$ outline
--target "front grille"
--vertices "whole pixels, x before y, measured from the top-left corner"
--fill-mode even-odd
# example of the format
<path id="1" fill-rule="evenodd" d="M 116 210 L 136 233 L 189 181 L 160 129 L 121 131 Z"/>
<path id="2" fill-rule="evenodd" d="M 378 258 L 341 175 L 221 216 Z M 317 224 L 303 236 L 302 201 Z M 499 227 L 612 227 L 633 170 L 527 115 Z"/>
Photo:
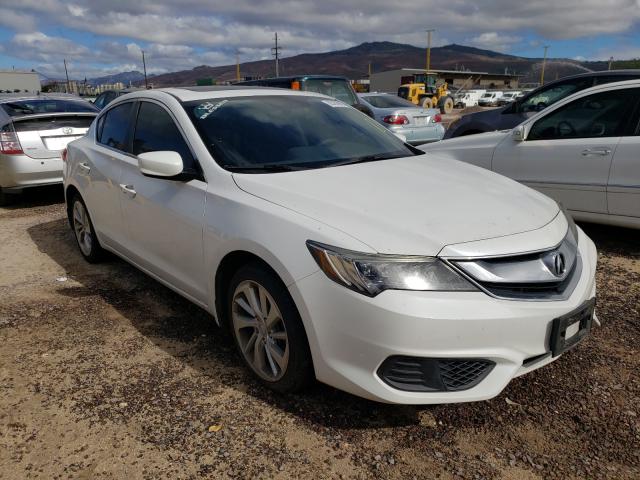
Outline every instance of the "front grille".
<path id="1" fill-rule="evenodd" d="M 477 385 L 488 375 L 495 365 L 492 361 L 484 359 L 448 359 L 393 356 L 386 359 L 378 370 L 378 375 L 384 382 L 393 387 L 405 391 L 428 392 L 460 391 L 469 389 Z"/>

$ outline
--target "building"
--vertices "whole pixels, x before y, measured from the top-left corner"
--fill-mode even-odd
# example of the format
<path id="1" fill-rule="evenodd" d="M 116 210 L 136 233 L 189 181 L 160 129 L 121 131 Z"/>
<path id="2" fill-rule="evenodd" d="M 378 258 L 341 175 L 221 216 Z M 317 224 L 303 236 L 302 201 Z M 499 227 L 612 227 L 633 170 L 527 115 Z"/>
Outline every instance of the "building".
<path id="1" fill-rule="evenodd" d="M 14 93 L 36 93 L 41 91 L 40 79 L 38 73 L 12 70 L 2 71 L 0 69 L 0 92 L 4 93 L 9 92 Z"/>
<path id="2" fill-rule="evenodd" d="M 511 74 L 496 74 L 485 72 L 438 70 L 431 70 L 430 74 L 435 75 L 438 81 L 442 80 L 448 83 L 450 89 L 456 90 L 461 89 L 481 88 L 488 89 L 517 89 L 521 75 Z M 424 82 L 425 69 L 402 68 L 402 69 L 393 70 L 370 74 L 370 91 L 387 92 L 396 92 L 400 85 L 407 83 Z"/>

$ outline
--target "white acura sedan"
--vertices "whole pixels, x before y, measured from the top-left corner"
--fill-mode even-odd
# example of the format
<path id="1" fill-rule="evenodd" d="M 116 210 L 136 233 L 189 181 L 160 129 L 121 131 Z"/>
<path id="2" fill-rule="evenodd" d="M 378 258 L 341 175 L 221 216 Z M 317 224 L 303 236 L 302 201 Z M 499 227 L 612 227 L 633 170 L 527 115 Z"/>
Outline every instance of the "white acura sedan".
<path id="1" fill-rule="evenodd" d="M 513 378 L 551 362 L 588 336 L 594 318 L 596 251 L 593 243 L 551 199 L 507 178 L 464 163 L 442 161 L 403 143 L 385 128 L 344 103 L 322 95 L 279 89 L 206 87 L 133 92 L 114 101 L 99 116 L 85 138 L 72 142 L 65 156 L 64 179 L 69 218 L 82 255 L 90 262 L 98 261 L 104 249 L 113 252 L 214 315 L 218 323 L 230 329 L 244 362 L 265 385 L 282 392 L 299 390 L 314 378 L 343 390 L 378 401 L 414 404 L 474 401 L 495 397 Z"/>
<path id="2" fill-rule="evenodd" d="M 640 79 L 621 82 L 609 83 L 583 90 L 556 103 L 513 129 L 456 138 L 420 147 L 424 151 L 466 162 L 489 169 L 519 181 L 546 194 L 562 203 L 577 220 L 616 225 L 640 229 Z"/>

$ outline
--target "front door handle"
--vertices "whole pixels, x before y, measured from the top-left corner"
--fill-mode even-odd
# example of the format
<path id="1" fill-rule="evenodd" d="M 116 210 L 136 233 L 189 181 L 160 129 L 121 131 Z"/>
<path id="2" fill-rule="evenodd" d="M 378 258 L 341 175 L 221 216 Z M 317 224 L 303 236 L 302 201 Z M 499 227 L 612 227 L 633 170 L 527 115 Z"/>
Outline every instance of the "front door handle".
<path id="1" fill-rule="evenodd" d="M 610 154 L 611 150 L 607 148 L 596 148 L 592 149 L 586 149 L 582 151 L 582 156 L 606 156 Z"/>
<path id="2" fill-rule="evenodd" d="M 91 170 L 91 167 L 86 163 L 79 163 L 78 166 L 81 170 L 88 174 Z"/>
<path id="3" fill-rule="evenodd" d="M 134 198 L 135 197 L 137 193 L 135 190 L 133 185 L 120 184 L 120 189 L 121 187 L 122 192 L 129 196 L 130 198 Z"/>

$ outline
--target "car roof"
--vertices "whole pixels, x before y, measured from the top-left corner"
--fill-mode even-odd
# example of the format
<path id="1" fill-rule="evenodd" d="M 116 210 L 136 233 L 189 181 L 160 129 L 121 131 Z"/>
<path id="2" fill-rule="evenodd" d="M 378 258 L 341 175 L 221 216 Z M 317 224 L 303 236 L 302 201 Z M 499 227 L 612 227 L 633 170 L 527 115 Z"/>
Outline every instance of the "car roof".
<path id="1" fill-rule="evenodd" d="M 78 96 L 70 94 L 60 93 L 49 93 L 35 94 L 16 93 L 12 94 L 0 94 L 0 103 L 13 101 L 20 100 L 44 100 L 48 99 L 63 100 L 68 100 L 85 101 L 84 99 Z"/>
<path id="2" fill-rule="evenodd" d="M 185 102 L 217 98 L 239 97 L 246 96 L 264 96 L 268 95 L 287 96 L 301 96 L 318 97 L 331 99 L 332 97 L 313 92 L 298 91 L 287 89 L 268 87 L 246 86 L 195 86 L 191 87 L 174 87 L 136 91 L 123 96 L 118 97 L 113 103 L 135 98 L 155 98 L 160 100 L 164 95 L 169 95 L 181 102 Z"/>

